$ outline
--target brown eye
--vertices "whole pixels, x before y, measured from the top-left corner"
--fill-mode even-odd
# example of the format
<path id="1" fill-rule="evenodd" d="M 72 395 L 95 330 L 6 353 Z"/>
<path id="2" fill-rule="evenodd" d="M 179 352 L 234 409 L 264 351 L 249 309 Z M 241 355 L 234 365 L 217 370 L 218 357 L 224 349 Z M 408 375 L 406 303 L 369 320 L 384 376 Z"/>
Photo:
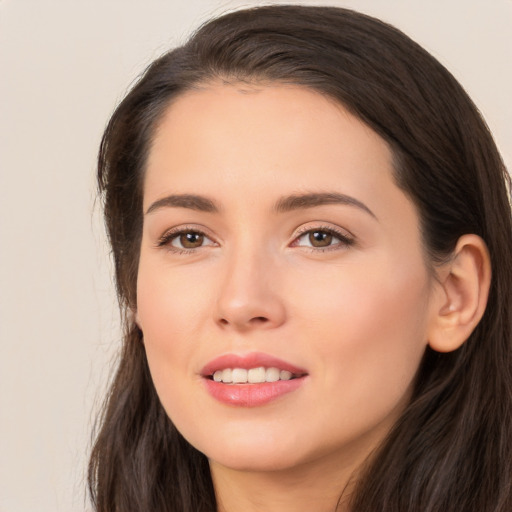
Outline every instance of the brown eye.
<path id="1" fill-rule="evenodd" d="M 311 231 L 308 236 L 311 247 L 326 247 L 331 245 L 333 240 L 333 236 L 331 233 L 324 231 Z"/>
<path id="2" fill-rule="evenodd" d="M 213 247 L 218 246 L 218 244 L 201 231 L 197 231 L 193 229 L 184 228 L 179 230 L 173 230 L 164 234 L 158 241 L 157 246 L 160 247 L 166 247 L 170 250 L 180 254 L 185 253 L 192 253 L 197 249 L 201 249 L 205 247 Z"/>
<path id="3" fill-rule="evenodd" d="M 354 239 L 349 235 L 336 230 L 332 228 L 322 228 L 318 227 L 318 228 L 305 231 L 293 241 L 292 246 L 310 248 L 310 250 L 319 250 L 317 251 L 328 250 L 345 249 L 351 246 L 355 243 Z"/>
<path id="4" fill-rule="evenodd" d="M 192 249 L 197 248 L 202 246 L 204 242 L 204 235 L 194 232 L 186 232 L 188 233 L 183 233 L 176 238 L 179 240 L 179 245 L 184 248 L 188 249 Z"/>

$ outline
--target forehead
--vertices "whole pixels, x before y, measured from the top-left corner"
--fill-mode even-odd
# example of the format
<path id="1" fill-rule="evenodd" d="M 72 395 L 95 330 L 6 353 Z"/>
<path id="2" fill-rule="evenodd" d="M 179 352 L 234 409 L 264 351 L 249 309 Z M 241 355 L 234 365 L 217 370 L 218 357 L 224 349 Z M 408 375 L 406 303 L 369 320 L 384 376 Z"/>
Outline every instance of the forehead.
<path id="1" fill-rule="evenodd" d="M 156 130 L 147 165 L 148 178 L 153 172 L 166 170 L 181 180 L 187 174 L 193 182 L 202 173 L 206 180 L 214 170 L 218 178 L 227 173 L 232 175 L 245 173 L 256 178 L 265 173 L 270 177 L 283 171 L 286 166 L 295 168 L 295 180 L 299 179 L 302 170 L 306 171 L 302 178 L 320 179 L 319 170 L 323 168 L 337 168 L 342 171 L 350 166 L 363 177 L 371 178 L 362 169 L 369 166 L 379 172 L 392 169 L 392 155 L 386 142 L 362 122 L 347 112 L 341 104 L 312 90 L 296 86 L 276 85 L 269 86 L 238 84 L 230 85 L 212 84 L 185 93 L 177 98 L 168 108 Z M 182 172 L 185 165 L 187 172 Z"/>

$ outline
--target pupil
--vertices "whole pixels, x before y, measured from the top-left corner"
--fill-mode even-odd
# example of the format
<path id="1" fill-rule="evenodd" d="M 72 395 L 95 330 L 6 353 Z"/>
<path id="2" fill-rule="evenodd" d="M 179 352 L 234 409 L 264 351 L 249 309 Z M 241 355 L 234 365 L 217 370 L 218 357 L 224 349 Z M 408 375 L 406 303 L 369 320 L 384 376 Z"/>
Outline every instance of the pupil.
<path id="1" fill-rule="evenodd" d="M 180 236 L 180 241 L 183 247 L 188 248 L 195 248 L 201 246 L 203 242 L 203 235 L 202 235 L 198 233 L 186 233 L 186 234 Z"/>
<path id="2" fill-rule="evenodd" d="M 317 231 L 315 232 L 311 232 L 309 236 L 310 242 L 312 246 L 317 247 L 323 247 L 331 245 L 332 239 L 332 235 L 328 233 L 324 232 Z"/>

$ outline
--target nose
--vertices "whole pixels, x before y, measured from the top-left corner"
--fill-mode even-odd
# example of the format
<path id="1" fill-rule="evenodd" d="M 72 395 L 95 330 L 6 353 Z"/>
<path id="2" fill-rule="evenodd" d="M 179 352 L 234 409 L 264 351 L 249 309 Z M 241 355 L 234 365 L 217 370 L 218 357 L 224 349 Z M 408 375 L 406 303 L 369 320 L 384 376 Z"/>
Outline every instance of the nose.
<path id="1" fill-rule="evenodd" d="M 256 329 L 268 329 L 278 327 L 284 323 L 286 318 L 286 311 L 283 292 L 280 288 L 279 268 L 275 261 L 261 251 L 255 250 L 249 254 L 247 250 L 242 254 L 234 254 L 226 264 L 217 302 L 216 321 L 224 329 L 233 329 L 241 332 Z"/>

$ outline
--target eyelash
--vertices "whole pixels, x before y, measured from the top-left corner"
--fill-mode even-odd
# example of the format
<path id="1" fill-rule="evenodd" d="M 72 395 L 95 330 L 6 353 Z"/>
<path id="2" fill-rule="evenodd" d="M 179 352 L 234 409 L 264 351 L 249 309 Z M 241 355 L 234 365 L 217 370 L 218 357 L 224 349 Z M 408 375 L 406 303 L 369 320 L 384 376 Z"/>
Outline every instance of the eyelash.
<path id="1" fill-rule="evenodd" d="M 202 247 L 194 248 L 183 248 L 175 247 L 171 245 L 173 241 L 182 235 L 188 234 L 192 234 L 202 236 L 210 241 L 212 239 L 203 231 L 199 229 L 192 227 L 186 227 L 179 227 L 181 228 L 172 229 L 166 232 L 158 239 L 157 243 L 157 247 L 166 247 L 170 251 L 177 254 L 189 254 Z"/>
<path id="2" fill-rule="evenodd" d="M 347 248 L 354 245 L 355 241 L 351 236 L 346 233 L 331 227 L 321 226 L 311 228 L 305 228 L 296 235 L 291 245 L 297 247 L 302 247 L 314 253 L 338 250 L 341 246 Z M 192 234 L 202 236 L 214 243 L 208 235 L 204 231 L 191 227 L 183 227 L 175 229 L 169 230 L 158 239 L 156 247 L 165 247 L 170 251 L 176 254 L 190 254 L 203 247 L 191 248 L 182 248 L 171 246 L 172 242 L 179 237 L 186 234 Z M 296 245 L 296 242 L 309 233 L 315 232 L 321 232 L 332 236 L 339 240 L 339 242 L 325 247 L 303 246 Z"/>
<path id="3" fill-rule="evenodd" d="M 321 232 L 332 236 L 338 239 L 339 242 L 325 247 L 303 246 L 299 246 L 316 253 L 319 252 L 324 252 L 338 250 L 342 247 L 347 248 L 355 244 L 355 239 L 346 232 L 343 232 L 332 227 L 322 226 L 312 227 L 305 228 L 299 232 L 292 243 L 293 246 L 297 241 L 309 233 Z"/>

